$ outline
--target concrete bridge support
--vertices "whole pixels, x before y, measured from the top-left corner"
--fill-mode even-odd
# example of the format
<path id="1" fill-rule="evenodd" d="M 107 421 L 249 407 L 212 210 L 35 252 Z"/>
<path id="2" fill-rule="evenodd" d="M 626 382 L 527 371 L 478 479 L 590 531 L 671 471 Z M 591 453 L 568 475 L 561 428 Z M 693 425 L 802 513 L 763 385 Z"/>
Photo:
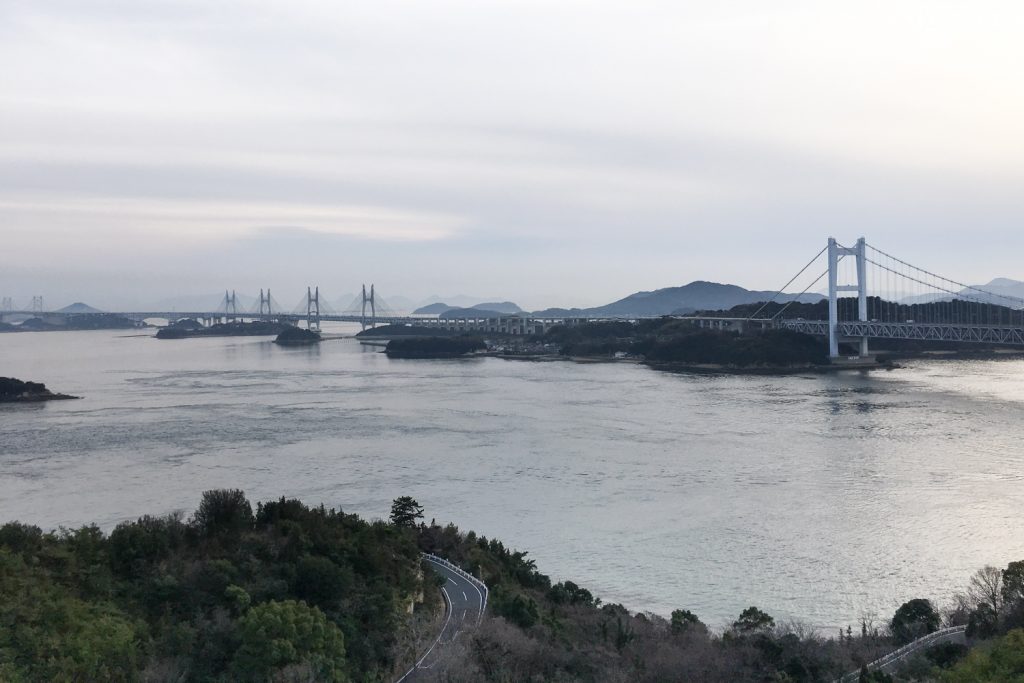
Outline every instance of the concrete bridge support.
<path id="1" fill-rule="evenodd" d="M 829 238 L 828 243 L 829 310 L 829 350 L 830 358 L 838 358 L 840 337 L 838 331 L 838 293 L 846 291 L 856 291 L 858 296 L 858 321 L 867 322 L 866 244 L 863 237 L 857 240 L 856 247 L 850 248 L 840 246 L 834 238 Z M 838 264 L 843 256 L 853 256 L 856 260 L 856 285 L 840 284 L 838 280 Z M 859 355 L 863 357 L 869 355 L 868 336 L 862 336 L 859 340 Z"/>

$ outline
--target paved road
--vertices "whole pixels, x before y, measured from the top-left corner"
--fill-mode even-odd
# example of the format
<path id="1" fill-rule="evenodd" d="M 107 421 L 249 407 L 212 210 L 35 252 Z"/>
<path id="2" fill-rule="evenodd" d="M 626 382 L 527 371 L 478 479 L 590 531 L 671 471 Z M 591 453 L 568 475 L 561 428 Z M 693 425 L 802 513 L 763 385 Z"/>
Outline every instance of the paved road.
<path id="1" fill-rule="evenodd" d="M 399 679 L 399 683 L 407 683 L 424 678 L 436 662 L 444 656 L 446 645 L 457 640 L 464 629 L 476 625 L 482 618 L 486 605 L 487 591 L 483 585 L 469 578 L 462 572 L 439 558 L 423 556 L 431 568 L 446 579 L 445 585 L 441 588 L 446 604 L 446 613 L 441 632 L 425 654 L 417 662 L 415 666 Z"/>
<path id="2" fill-rule="evenodd" d="M 890 674 L 897 670 L 908 658 L 929 647 L 948 642 L 966 645 L 965 626 L 960 626 L 948 627 L 924 636 L 873 662 L 867 666 L 870 671 L 879 671 Z M 848 673 L 835 683 L 852 683 L 859 679 L 859 671 Z"/>

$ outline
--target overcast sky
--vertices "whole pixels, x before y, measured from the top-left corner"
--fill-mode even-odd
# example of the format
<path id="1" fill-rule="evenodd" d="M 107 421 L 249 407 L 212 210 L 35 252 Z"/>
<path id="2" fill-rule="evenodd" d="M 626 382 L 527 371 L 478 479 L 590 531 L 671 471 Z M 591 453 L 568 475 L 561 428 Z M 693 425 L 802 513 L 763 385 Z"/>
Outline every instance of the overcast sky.
<path id="1" fill-rule="evenodd" d="M 250 2 L 195 0 L 5 0 L 0 3 L 0 294 L 25 302 L 38 293 L 59 306 L 77 299 L 110 308 L 232 288 L 242 293 L 269 286 L 289 306 L 313 283 L 332 298 L 372 281 L 384 295 L 472 294 L 510 299 L 529 307 L 602 304 L 632 292 L 706 279 L 761 289 L 779 287 L 834 235 L 847 243 L 864 234 L 875 245 L 945 275 L 972 282 L 1024 277 L 1024 7 L 1020 2 L 870 1 L 585 2 L 544 0 Z"/>

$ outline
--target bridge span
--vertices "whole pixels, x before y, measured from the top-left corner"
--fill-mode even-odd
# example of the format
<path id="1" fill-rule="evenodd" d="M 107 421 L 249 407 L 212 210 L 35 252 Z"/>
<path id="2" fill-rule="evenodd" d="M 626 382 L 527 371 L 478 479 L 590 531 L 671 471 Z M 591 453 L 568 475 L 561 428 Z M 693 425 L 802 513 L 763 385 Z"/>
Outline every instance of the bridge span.
<path id="1" fill-rule="evenodd" d="M 729 312 L 706 315 L 679 316 L 700 327 L 746 332 L 769 328 L 786 329 L 827 338 L 830 358 L 840 358 L 840 343 L 854 343 L 859 358 L 870 357 L 869 339 L 883 339 L 994 344 L 1024 347 L 1024 299 L 995 289 L 965 284 L 913 265 L 871 245 L 862 237 L 850 248 L 831 237 L 823 249 L 767 301 L 747 316 L 728 317 Z M 309 329 L 319 329 L 321 322 L 358 322 L 364 330 L 383 324 L 412 325 L 449 331 L 525 335 L 541 334 L 556 325 L 576 325 L 604 321 L 637 321 L 642 317 L 538 316 L 526 313 L 498 316 L 459 311 L 457 317 L 401 315 L 391 310 L 371 284 L 342 312 L 333 311 L 322 301 L 319 287 L 309 287 L 304 298 L 290 311 L 283 310 L 272 298 L 269 290 L 261 290 L 258 309 L 240 312 L 234 291 L 226 291 L 218 311 L 133 311 L 114 314 L 137 320 L 194 318 L 206 324 L 234 320 L 277 320 L 297 324 L 304 319 Z M 32 310 L 11 311 L 10 298 L 3 299 L 6 311 L 0 309 L 0 322 L 5 314 L 52 316 L 91 315 L 87 313 L 42 312 L 42 297 L 34 297 Z M 827 276 L 827 294 L 823 306 L 797 302 Z M 798 295 L 786 294 L 784 306 L 778 299 L 806 274 L 813 275 L 821 265 L 811 269 L 823 256 L 826 262 L 820 274 L 808 281 Z M 793 315 L 811 305 L 810 314 Z"/>

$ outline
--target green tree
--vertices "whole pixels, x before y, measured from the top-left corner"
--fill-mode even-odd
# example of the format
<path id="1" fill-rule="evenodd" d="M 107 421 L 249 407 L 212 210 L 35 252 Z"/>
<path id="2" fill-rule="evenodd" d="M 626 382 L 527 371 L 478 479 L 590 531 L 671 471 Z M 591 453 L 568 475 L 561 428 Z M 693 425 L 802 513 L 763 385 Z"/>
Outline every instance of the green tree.
<path id="1" fill-rule="evenodd" d="M 305 666 L 316 680 L 344 683 L 348 678 L 345 672 L 346 658 L 343 633 L 320 610 L 300 601 L 271 601 L 251 608 L 240 621 L 238 629 L 240 644 L 232 662 L 232 671 L 241 680 L 260 681 L 272 679 L 290 667 Z"/>
<path id="2" fill-rule="evenodd" d="M 988 604 L 980 603 L 968 616 L 968 621 L 966 629 L 966 636 L 973 638 L 988 638 L 997 634 L 999 626 L 998 617 Z"/>
<path id="3" fill-rule="evenodd" d="M 674 610 L 671 614 L 670 630 L 674 634 L 679 634 L 693 630 L 693 629 L 706 630 L 705 626 L 694 613 L 688 610 Z"/>
<path id="4" fill-rule="evenodd" d="M 549 589 L 547 595 L 550 600 L 557 604 L 566 604 L 573 605 L 582 604 L 588 606 L 595 606 L 595 600 L 590 591 L 577 585 L 571 581 L 566 581 L 554 585 Z"/>
<path id="5" fill-rule="evenodd" d="M 944 683 L 1024 683 L 1024 630 L 1017 629 L 1010 632 L 990 647 L 976 647 L 958 664 L 941 678 Z"/>
<path id="6" fill-rule="evenodd" d="M 390 520 L 392 524 L 398 527 L 411 528 L 415 527 L 417 520 L 423 519 L 423 509 L 416 500 L 408 496 L 402 496 L 394 500 L 392 504 L 391 511 Z"/>
<path id="7" fill-rule="evenodd" d="M 1010 563 L 1005 570 L 1002 571 L 1002 594 L 1004 601 L 1007 605 L 1014 605 L 1024 601 L 1024 561 L 1016 561 Z"/>
<path id="8" fill-rule="evenodd" d="M 493 594 L 495 598 L 492 603 L 492 608 L 495 614 L 522 628 L 527 629 L 536 624 L 539 619 L 539 609 L 534 599 L 517 593 L 511 594 L 501 590 Z"/>
<path id="9" fill-rule="evenodd" d="M 254 522 L 254 517 L 251 505 L 245 496 L 243 491 L 236 489 L 209 490 L 203 493 L 200 505 L 193 517 L 193 522 L 198 529 L 208 536 L 224 534 L 237 534 L 252 529 Z"/>
<path id="10" fill-rule="evenodd" d="M 899 607 L 890 623 L 891 630 L 895 639 L 901 643 L 906 643 L 937 630 L 940 624 L 940 617 L 929 600 L 919 598 L 910 600 Z"/>
<path id="11" fill-rule="evenodd" d="M 765 631 L 774 627 L 774 619 L 769 615 L 756 607 L 752 606 L 742 611 L 738 620 L 733 623 L 733 630 L 740 634 L 750 634 Z"/>

